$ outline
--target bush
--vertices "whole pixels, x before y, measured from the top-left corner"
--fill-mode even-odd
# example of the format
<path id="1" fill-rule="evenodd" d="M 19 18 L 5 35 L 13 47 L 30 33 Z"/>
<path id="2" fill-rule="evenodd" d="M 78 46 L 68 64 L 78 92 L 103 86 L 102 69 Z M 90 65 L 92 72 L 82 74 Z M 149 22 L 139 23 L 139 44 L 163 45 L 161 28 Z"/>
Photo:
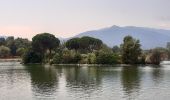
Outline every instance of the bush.
<path id="1" fill-rule="evenodd" d="M 88 64 L 96 64 L 96 55 L 93 53 L 88 53 L 87 58 L 88 60 Z"/>
<path id="2" fill-rule="evenodd" d="M 33 63 L 42 63 L 43 61 L 43 56 L 39 53 L 32 50 L 27 50 L 24 55 L 23 58 L 23 62 L 24 64 Z"/>
<path id="3" fill-rule="evenodd" d="M 88 55 L 86 54 L 81 54 L 81 57 L 80 64 L 87 64 L 88 62 Z"/>
<path id="4" fill-rule="evenodd" d="M 22 56 L 25 52 L 25 48 L 18 48 L 16 52 L 18 56 Z"/>
<path id="5" fill-rule="evenodd" d="M 81 59 L 81 55 L 77 52 L 74 50 L 63 50 L 62 55 L 62 63 L 67 64 L 72 64 L 70 63 L 76 64 L 74 63 L 79 63 L 79 62 Z"/>
<path id="6" fill-rule="evenodd" d="M 52 60 L 52 64 L 60 64 L 62 60 L 62 55 L 58 53 L 56 53 L 53 58 Z"/>
<path id="7" fill-rule="evenodd" d="M 9 56 L 10 52 L 10 49 L 8 47 L 4 46 L 0 46 L 0 57 L 5 57 Z"/>
<path id="8" fill-rule="evenodd" d="M 96 59 L 96 63 L 99 64 L 114 64 L 118 63 L 119 56 L 115 54 L 111 53 L 104 52 L 100 52 L 97 57 Z"/>
<path id="9" fill-rule="evenodd" d="M 164 56 L 162 54 L 164 53 L 160 50 L 162 49 L 156 48 L 150 51 L 152 52 L 147 56 L 145 61 L 146 61 L 147 64 L 154 64 L 159 65 L 161 61 L 161 57 Z"/>
<path id="10" fill-rule="evenodd" d="M 73 58 L 73 63 L 79 63 L 81 59 L 81 55 L 78 53 L 76 53 Z"/>

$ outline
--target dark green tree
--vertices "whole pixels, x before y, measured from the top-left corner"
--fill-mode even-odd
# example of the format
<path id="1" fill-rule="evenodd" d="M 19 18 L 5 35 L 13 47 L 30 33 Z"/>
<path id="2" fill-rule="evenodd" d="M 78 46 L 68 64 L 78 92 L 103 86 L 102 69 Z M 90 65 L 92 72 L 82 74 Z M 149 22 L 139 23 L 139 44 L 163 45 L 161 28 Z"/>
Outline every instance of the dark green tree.
<path id="1" fill-rule="evenodd" d="M 66 43 L 66 47 L 69 49 L 75 49 L 77 51 L 78 50 L 85 53 L 94 51 L 95 50 L 99 50 L 101 48 L 102 44 L 103 44 L 101 40 L 91 37 L 87 36 L 83 36 L 85 37 L 77 38 L 73 38 L 67 41 Z"/>
<path id="2" fill-rule="evenodd" d="M 55 64 L 60 64 L 62 60 L 62 55 L 58 53 L 56 53 L 53 58 L 52 62 L 50 63 Z"/>
<path id="3" fill-rule="evenodd" d="M 80 47 L 81 49 L 85 49 L 90 52 L 94 51 L 92 50 L 96 50 L 100 49 L 103 43 L 100 39 L 92 38 L 94 37 L 85 36 L 81 38 L 80 39 Z"/>
<path id="4" fill-rule="evenodd" d="M 69 49 L 73 49 L 78 50 L 80 47 L 80 38 L 73 38 L 69 40 L 66 42 L 66 47 Z"/>
<path id="5" fill-rule="evenodd" d="M 0 46 L 3 45 L 5 45 L 5 38 L 1 37 L 0 40 Z"/>
<path id="6" fill-rule="evenodd" d="M 28 49 L 23 56 L 22 61 L 24 64 L 33 63 L 42 63 L 43 59 L 42 54 L 34 51 L 32 49 Z"/>
<path id="7" fill-rule="evenodd" d="M 41 53 L 43 56 L 44 58 L 45 52 L 46 54 L 48 50 L 49 52 L 49 59 L 51 59 L 51 54 L 52 50 L 53 50 L 59 46 L 60 42 L 60 40 L 53 35 L 49 33 L 40 33 L 42 34 L 37 34 L 37 35 L 33 37 L 32 42 L 32 46 L 34 51 Z"/>
<path id="8" fill-rule="evenodd" d="M 15 44 L 18 50 L 18 48 L 27 48 L 31 47 L 31 41 L 27 40 L 29 39 L 18 38 L 16 39 L 15 40 Z"/>
<path id="9" fill-rule="evenodd" d="M 138 63 L 138 58 L 141 54 L 141 48 L 140 41 L 135 39 L 134 38 L 130 36 L 126 36 L 123 41 L 123 44 L 121 45 L 122 47 L 122 59 L 123 63 L 128 64 L 134 64 Z"/>
<path id="10" fill-rule="evenodd" d="M 10 50 L 10 54 L 13 56 L 17 55 L 16 54 L 17 47 L 15 43 L 15 40 L 13 36 L 8 37 L 6 40 L 6 44 L 8 48 L 9 46 Z"/>

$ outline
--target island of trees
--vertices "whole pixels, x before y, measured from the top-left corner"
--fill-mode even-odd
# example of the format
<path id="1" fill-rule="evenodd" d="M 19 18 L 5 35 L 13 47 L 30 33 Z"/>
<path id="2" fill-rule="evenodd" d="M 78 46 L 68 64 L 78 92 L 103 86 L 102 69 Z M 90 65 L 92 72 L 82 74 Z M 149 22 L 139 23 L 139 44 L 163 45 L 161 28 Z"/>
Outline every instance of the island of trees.
<path id="1" fill-rule="evenodd" d="M 6 59 L 11 58 L 22 58 L 22 63 L 27 64 L 33 63 L 56 64 L 160 64 L 160 61 L 164 60 L 168 60 L 170 56 L 170 46 L 167 46 L 167 48 L 163 48 L 159 47 L 153 49 L 147 50 L 142 50 L 141 47 L 140 41 L 136 39 L 131 36 L 127 36 L 122 40 L 122 44 L 119 46 L 115 46 L 111 48 L 106 45 L 99 39 L 87 36 L 86 36 L 79 38 L 72 38 L 66 41 L 61 41 L 52 34 L 48 33 L 40 33 L 42 34 L 38 34 L 32 38 L 32 42 L 27 39 L 10 37 L 5 38 L 1 37 L 0 40 L 0 58 Z"/>

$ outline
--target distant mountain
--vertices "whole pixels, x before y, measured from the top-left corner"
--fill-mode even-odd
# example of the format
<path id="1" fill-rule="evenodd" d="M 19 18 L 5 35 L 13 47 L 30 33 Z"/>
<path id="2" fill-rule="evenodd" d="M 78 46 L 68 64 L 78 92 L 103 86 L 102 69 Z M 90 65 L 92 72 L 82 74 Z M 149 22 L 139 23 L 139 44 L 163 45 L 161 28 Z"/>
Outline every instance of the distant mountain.
<path id="1" fill-rule="evenodd" d="M 123 27 L 115 26 L 114 24 L 114 26 L 106 28 L 105 28 L 98 30 L 89 31 L 81 33 L 73 37 L 76 37 L 89 36 L 101 39 L 104 43 L 111 47 L 113 47 L 115 45 L 120 45 L 122 42 L 124 37 L 128 35 L 130 35 L 137 39 L 139 39 L 142 45 L 143 50 L 144 49 L 148 49 L 158 47 L 166 47 L 167 42 L 170 42 L 170 30 L 157 29 L 151 28 L 141 27 L 129 26 Z"/>

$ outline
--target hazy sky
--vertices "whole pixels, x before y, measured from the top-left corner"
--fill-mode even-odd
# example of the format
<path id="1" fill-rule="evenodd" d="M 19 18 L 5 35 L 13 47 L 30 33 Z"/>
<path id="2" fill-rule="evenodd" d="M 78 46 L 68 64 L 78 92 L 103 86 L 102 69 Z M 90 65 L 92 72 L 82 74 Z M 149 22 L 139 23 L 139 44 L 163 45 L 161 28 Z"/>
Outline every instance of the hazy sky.
<path id="1" fill-rule="evenodd" d="M 157 28 L 170 29 L 170 0 L 0 0 L 0 35 L 7 35 L 5 36 L 11 35 L 30 38 L 35 34 L 45 32 L 49 32 L 61 37 L 68 37 L 73 36 L 78 33 L 90 30 L 99 29 L 104 27 L 108 27 L 113 25 L 128 26 L 128 25 L 133 26 L 142 26 L 153 27 Z"/>

